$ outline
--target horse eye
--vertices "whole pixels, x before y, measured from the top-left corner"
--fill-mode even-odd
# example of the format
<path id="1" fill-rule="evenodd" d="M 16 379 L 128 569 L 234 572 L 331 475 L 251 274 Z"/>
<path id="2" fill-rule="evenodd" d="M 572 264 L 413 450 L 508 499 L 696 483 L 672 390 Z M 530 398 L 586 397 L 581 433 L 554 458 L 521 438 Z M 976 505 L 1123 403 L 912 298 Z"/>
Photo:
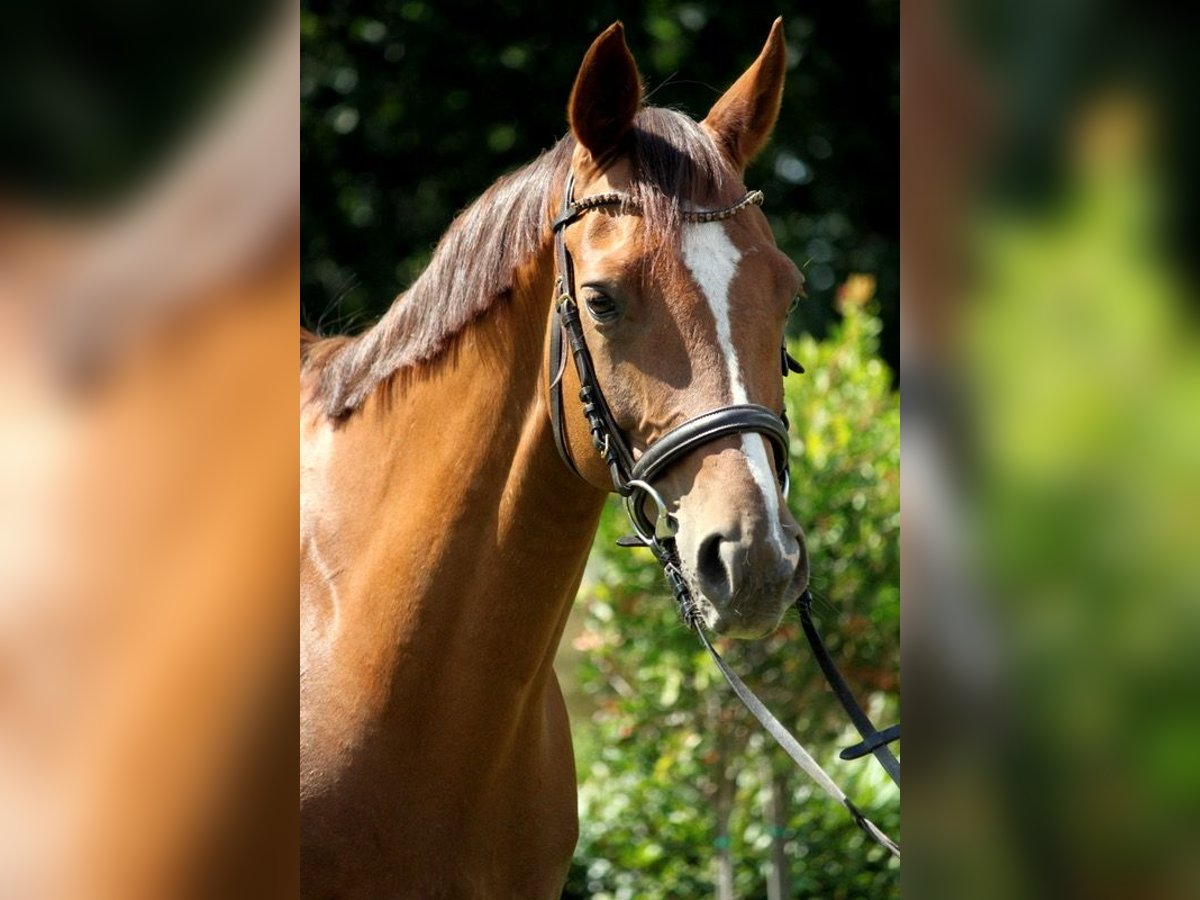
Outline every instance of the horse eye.
<path id="1" fill-rule="evenodd" d="M 600 323 L 609 323 L 616 320 L 619 316 L 620 311 L 617 305 L 610 297 L 593 289 L 585 299 L 586 308 L 593 319 Z"/>

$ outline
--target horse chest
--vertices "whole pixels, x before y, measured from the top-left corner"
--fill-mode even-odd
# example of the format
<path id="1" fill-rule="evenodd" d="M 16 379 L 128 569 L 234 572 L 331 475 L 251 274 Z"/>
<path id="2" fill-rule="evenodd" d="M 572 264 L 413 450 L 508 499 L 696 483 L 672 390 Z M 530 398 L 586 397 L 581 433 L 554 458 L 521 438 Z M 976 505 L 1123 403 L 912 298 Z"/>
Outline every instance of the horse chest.
<path id="1" fill-rule="evenodd" d="M 374 897 L 555 897 L 566 873 L 577 835 L 574 771 L 566 720 L 555 689 L 521 721 L 499 725 L 478 717 L 478 730 L 457 718 L 452 704 L 434 687 L 432 703 L 412 702 L 410 708 L 389 708 L 385 717 L 347 743 L 344 731 L 328 743 L 315 741 L 301 767 L 310 777 L 307 798 L 302 788 L 302 862 L 305 896 Z"/>

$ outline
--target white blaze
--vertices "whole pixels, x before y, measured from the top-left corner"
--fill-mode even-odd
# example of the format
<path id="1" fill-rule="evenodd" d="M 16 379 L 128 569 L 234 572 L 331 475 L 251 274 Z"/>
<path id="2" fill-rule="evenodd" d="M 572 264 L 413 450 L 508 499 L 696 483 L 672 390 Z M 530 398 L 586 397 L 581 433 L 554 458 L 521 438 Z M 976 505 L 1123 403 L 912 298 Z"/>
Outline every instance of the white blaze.
<path id="1" fill-rule="evenodd" d="M 729 302 L 729 289 L 735 276 L 741 256 L 740 252 L 729 238 L 722 222 L 685 224 L 682 237 L 682 251 L 685 264 L 704 295 L 715 320 L 718 343 L 725 362 L 732 404 L 750 403 L 731 333 L 731 314 Z M 759 434 L 742 433 L 742 449 L 753 478 L 763 496 L 769 523 L 771 539 L 785 558 L 798 562 L 799 550 L 795 543 L 786 541 L 780 520 L 779 497 L 768 454 L 767 439 Z"/>

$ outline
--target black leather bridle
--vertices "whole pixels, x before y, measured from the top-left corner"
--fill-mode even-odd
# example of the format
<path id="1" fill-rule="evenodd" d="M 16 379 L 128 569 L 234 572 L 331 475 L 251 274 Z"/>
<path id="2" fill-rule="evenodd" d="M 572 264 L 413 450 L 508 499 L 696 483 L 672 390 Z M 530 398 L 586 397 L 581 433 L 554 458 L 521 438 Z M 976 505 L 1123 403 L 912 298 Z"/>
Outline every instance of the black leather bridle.
<path id="1" fill-rule="evenodd" d="M 854 804 L 723 660 L 707 638 L 700 614 L 681 567 L 674 541 L 677 525 L 652 481 L 697 448 L 727 436 L 746 433 L 763 434 L 772 448 L 781 491 L 786 498 L 788 490 L 789 441 L 787 417 L 758 404 L 736 404 L 719 407 L 690 418 L 650 443 L 635 461 L 632 448 L 612 414 L 599 383 L 583 331 L 575 289 L 573 264 L 563 236 L 566 228 L 590 210 L 604 207 L 633 208 L 630 197 L 616 192 L 597 194 L 578 200 L 573 200 L 574 173 L 566 179 L 561 210 L 553 225 L 557 272 L 555 309 L 549 349 L 549 413 L 557 450 L 568 468 L 583 478 L 572 457 L 565 431 L 562 385 L 568 344 L 580 385 L 579 396 L 594 446 L 609 469 L 613 490 L 625 498 L 626 510 L 635 534 L 619 541 L 622 546 L 644 546 L 651 550 L 663 569 L 685 622 L 695 631 L 738 697 L 789 755 L 834 798 L 845 805 L 861 828 L 874 840 L 899 857 L 899 847 L 859 811 Z M 898 786 L 899 764 L 887 745 L 899 738 L 899 724 L 879 732 L 856 701 L 812 623 L 810 591 L 806 590 L 796 602 L 805 634 L 823 673 L 863 740 L 840 754 L 844 760 L 873 754 Z M 718 210 L 680 212 L 681 221 L 695 223 L 722 221 L 764 201 L 761 191 L 750 191 L 737 204 Z M 781 373 L 804 371 L 783 347 L 781 354 Z M 644 507 L 648 498 L 658 510 L 654 521 L 649 520 Z"/>
<path id="2" fill-rule="evenodd" d="M 593 445 L 608 466 L 614 491 L 625 498 L 633 525 L 645 545 L 656 527 L 645 516 L 643 501 L 648 497 L 654 500 L 660 510 L 658 528 L 665 524 L 666 512 L 651 484 L 653 479 L 698 447 L 729 435 L 754 432 L 767 436 L 773 450 L 777 473 L 787 493 L 789 444 L 786 420 L 759 404 L 733 404 L 713 409 L 687 420 L 652 442 L 635 462 L 629 442 L 615 420 L 600 387 L 584 335 L 575 291 L 572 261 L 564 240 L 565 228 L 588 211 L 603 206 L 630 206 L 629 198 L 619 193 L 598 194 L 578 201 L 573 200 L 573 173 L 566 181 L 562 211 L 553 224 L 558 275 L 555 314 L 559 327 L 551 330 L 550 371 L 556 373 L 550 383 L 550 417 L 559 454 L 570 469 L 578 474 L 565 434 L 561 378 L 565 368 L 565 335 L 581 384 L 580 399 L 590 429 Z M 748 206 L 762 203 L 762 192 L 752 191 L 739 203 L 725 209 L 701 213 L 683 212 L 683 221 L 704 222 L 728 218 Z"/>

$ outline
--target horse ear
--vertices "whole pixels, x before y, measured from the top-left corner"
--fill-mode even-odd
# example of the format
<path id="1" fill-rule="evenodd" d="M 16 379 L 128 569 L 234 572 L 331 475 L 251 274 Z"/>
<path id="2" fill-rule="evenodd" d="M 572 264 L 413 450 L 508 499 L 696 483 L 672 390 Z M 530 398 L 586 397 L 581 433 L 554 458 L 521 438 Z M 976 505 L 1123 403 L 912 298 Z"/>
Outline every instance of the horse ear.
<path id="1" fill-rule="evenodd" d="M 770 136 L 779 113 L 786 70 L 786 49 L 781 18 L 777 18 L 758 58 L 715 104 L 703 122 L 733 165 L 741 171 L 760 152 Z"/>
<path id="2" fill-rule="evenodd" d="M 633 58 L 625 42 L 622 23 L 616 22 L 597 37 L 585 55 L 573 87 L 568 106 L 570 127 L 578 142 L 584 146 L 595 160 L 603 159 L 617 149 L 631 128 L 642 98 L 640 78 Z"/>

